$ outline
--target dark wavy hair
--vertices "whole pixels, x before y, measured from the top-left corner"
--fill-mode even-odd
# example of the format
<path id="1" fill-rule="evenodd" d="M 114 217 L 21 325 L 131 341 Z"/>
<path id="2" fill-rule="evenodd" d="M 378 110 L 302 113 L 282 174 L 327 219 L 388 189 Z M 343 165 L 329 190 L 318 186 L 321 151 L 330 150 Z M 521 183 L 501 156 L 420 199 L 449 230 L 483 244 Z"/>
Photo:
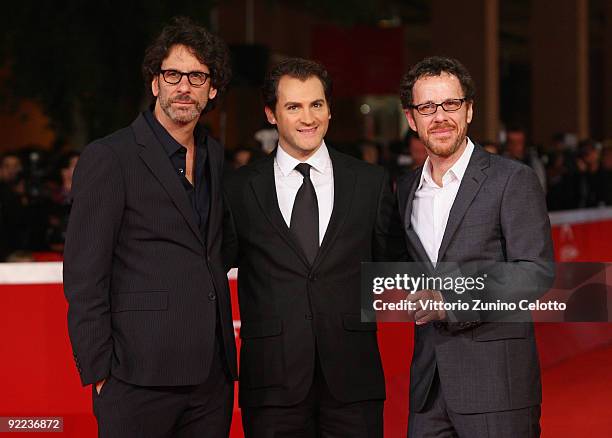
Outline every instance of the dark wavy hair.
<path id="1" fill-rule="evenodd" d="M 299 58 L 287 58 L 273 67 L 267 74 L 262 87 L 262 96 L 264 105 L 274 111 L 275 109 L 278 97 L 278 85 L 282 76 L 287 76 L 304 81 L 311 77 L 317 77 L 322 83 L 327 104 L 331 105 L 332 83 L 331 78 L 323 65 L 315 61 Z"/>
<path id="2" fill-rule="evenodd" d="M 455 76 L 459 81 L 465 98 L 469 100 L 473 100 L 475 95 L 475 86 L 472 77 L 466 68 L 457 60 L 452 58 L 437 56 L 433 56 L 424 59 L 412 67 L 410 71 L 404 75 L 400 83 L 400 97 L 403 109 L 408 109 L 413 103 L 413 87 L 417 80 L 423 77 L 434 76 L 440 76 L 443 72 Z"/>
<path id="3" fill-rule="evenodd" d="M 218 90 L 218 96 L 223 94 L 231 79 L 231 65 L 229 51 L 226 44 L 217 36 L 212 34 L 188 18 L 180 16 L 172 18 L 170 23 L 164 27 L 159 35 L 146 50 L 142 65 L 142 71 L 146 86 L 150 94 L 150 85 L 154 77 L 160 73 L 162 62 L 168 55 L 172 47 L 176 45 L 183 45 L 189 48 L 193 55 L 210 69 L 212 86 Z M 215 102 L 219 99 L 215 98 L 209 100 L 204 112 L 207 112 L 214 108 Z"/>

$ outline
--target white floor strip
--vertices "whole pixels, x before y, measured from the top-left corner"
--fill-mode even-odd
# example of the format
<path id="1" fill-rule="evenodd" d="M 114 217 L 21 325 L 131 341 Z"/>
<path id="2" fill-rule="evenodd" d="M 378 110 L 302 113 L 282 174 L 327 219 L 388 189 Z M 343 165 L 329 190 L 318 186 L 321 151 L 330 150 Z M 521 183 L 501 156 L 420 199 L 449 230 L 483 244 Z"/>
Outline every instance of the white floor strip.
<path id="1" fill-rule="evenodd" d="M 12 284 L 16 285 L 21 284 L 61 284 L 63 280 L 63 264 L 60 262 L 30 262 L 26 263 L 0 263 L 0 284 Z M 228 272 L 228 278 L 234 281 L 237 277 L 237 269 L 234 268 Z"/>

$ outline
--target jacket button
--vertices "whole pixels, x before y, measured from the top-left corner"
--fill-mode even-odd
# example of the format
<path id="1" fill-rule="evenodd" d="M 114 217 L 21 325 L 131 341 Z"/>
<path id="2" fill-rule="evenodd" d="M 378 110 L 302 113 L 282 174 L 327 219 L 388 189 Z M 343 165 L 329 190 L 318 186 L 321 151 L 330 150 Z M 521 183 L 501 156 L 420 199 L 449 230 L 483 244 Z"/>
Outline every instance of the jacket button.
<path id="1" fill-rule="evenodd" d="M 210 301 L 212 301 L 216 300 L 216 296 L 214 292 L 213 294 L 212 292 L 208 294 L 208 297 Z"/>
<path id="2" fill-rule="evenodd" d="M 313 273 L 309 274 L 309 277 L 308 277 L 311 282 L 317 281 L 316 280 L 317 278 L 315 274 Z"/>
<path id="3" fill-rule="evenodd" d="M 313 319 L 313 315 L 311 314 L 306 314 L 305 317 L 306 320 L 311 320 Z"/>

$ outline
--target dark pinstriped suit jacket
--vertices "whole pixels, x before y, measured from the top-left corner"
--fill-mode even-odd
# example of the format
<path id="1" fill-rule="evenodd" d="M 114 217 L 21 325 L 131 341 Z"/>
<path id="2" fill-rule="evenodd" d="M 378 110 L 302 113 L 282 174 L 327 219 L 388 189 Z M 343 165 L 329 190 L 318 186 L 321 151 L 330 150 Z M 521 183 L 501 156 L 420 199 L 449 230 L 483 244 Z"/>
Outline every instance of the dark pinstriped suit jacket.
<path id="1" fill-rule="evenodd" d="M 192 207 L 165 151 L 141 114 L 131 126 L 92 143 L 85 148 L 75 171 L 72 190 L 73 202 L 67 233 L 64 258 L 64 289 L 69 304 L 68 327 L 76 363 L 83 384 L 90 384 L 112 375 L 130 383 L 146 386 L 185 385 L 201 383 L 207 378 L 214 351 L 216 319 L 218 314 L 229 371 L 236 378 L 236 356 L 228 284 L 221 260 L 222 222 L 223 212 L 220 182 L 223 160 L 223 147 L 208 136 L 207 141 L 211 187 L 211 204 L 207 235 L 204 243 L 196 223 Z"/>
<path id="2" fill-rule="evenodd" d="M 487 153 L 476 144 L 451 210 L 439 251 L 438 262 L 455 262 L 465 264 L 472 262 L 512 262 L 517 271 L 548 281 L 552 279 L 553 273 L 551 264 L 553 257 L 550 224 L 541 187 L 535 174 L 530 168 L 518 162 Z M 454 332 L 434 324 L 416 326 L 414 354 L 411 369 L 410 410 L 418 412 L 423 409 L 437 368 L 445 399 L 450 409 L 458 413 L 470 414 L 523 408 L 541 403 L 540 370 L 532 323 L 485 322 L 470 329 Z M 398 182 L 399 205 L 405 229 L 409 255 L 416 261 L 430 261 L 411 223 L 412 206 L 422 167 Z M 530 295 L 539 291 L 525 289 L 521 292 Z"/>

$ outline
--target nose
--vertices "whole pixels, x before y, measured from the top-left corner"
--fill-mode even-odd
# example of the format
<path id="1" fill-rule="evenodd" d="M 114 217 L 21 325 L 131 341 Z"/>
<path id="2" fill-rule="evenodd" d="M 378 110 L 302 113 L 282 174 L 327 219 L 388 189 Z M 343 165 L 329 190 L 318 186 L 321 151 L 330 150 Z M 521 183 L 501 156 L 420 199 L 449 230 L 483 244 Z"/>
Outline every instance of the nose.
<path id="1" fill-rule="evenodd" d="M 309 125 L 313 123 L 314 122 L 314 118 L 310 108 L 305 108 L 302 114 L 301 118 L 301 122 L 307 125 Z"/>
<path id="2" fill-rule="evenodd" d="M 181 77 L 181 79 L 177 85 L 176 83 L 177 91 L 184 93 L 190 91 L 190 83 L 189 83 L 187 75 L 185 75 Z"/>
<path id="3" fill-rule="evenodd" d="M 436 107 L 436 111 L 433 115 L 433 120 L 437 122 L 441 122 L 447 119 L 447 112 L 440 106 Z"/>

